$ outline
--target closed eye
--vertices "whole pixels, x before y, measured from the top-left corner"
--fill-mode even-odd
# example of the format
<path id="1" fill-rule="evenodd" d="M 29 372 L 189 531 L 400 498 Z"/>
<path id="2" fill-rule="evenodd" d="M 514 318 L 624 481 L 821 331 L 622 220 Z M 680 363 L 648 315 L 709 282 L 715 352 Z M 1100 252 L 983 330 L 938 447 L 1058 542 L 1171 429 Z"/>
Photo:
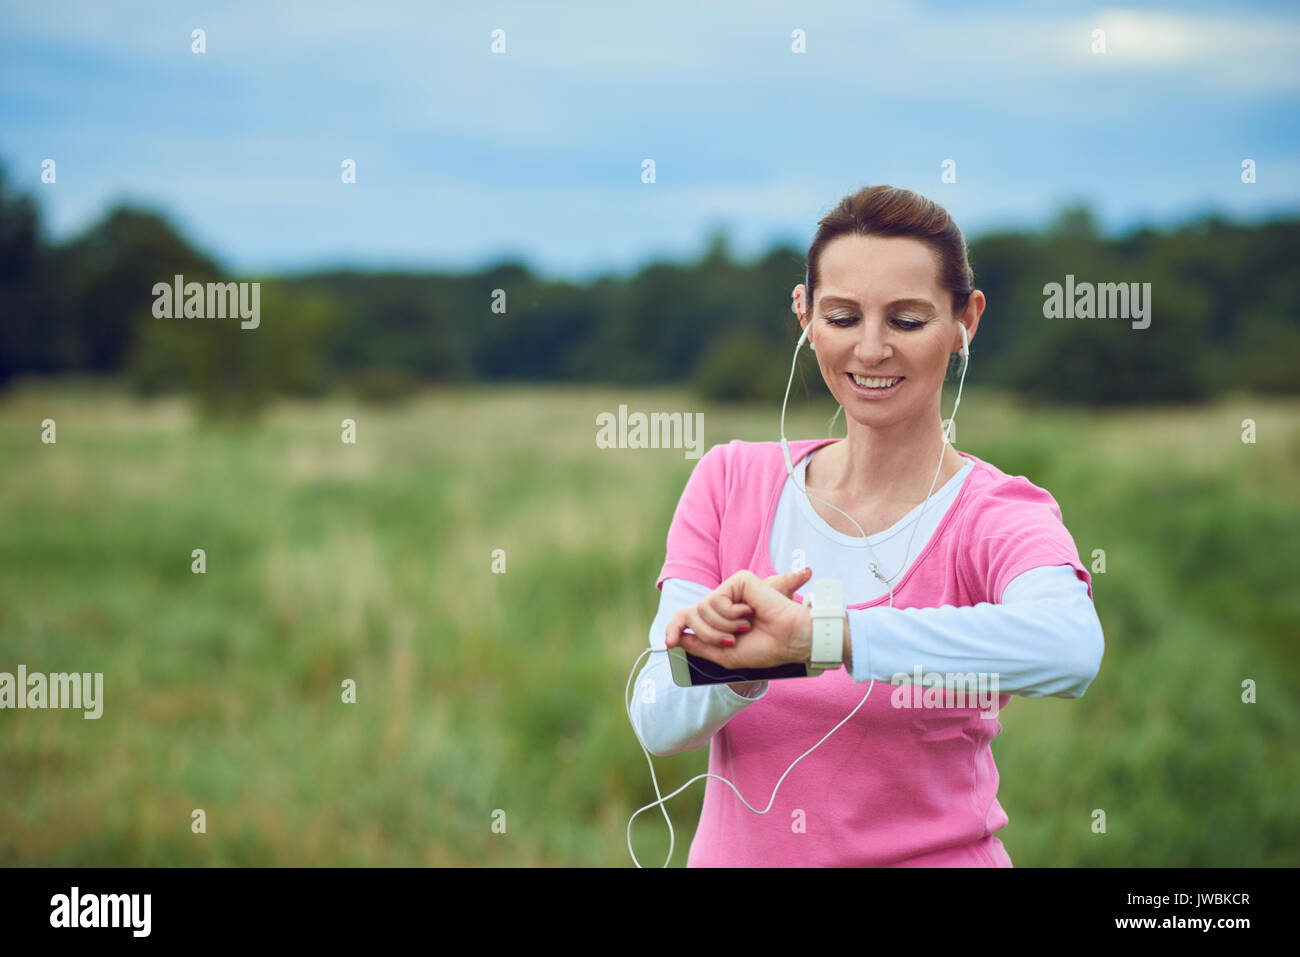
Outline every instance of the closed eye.
<path id="1" fill-rule="evenodd" d="M 889 319 L 896 328 L 909 331 L 919 328 L 926 324 L 926 320 L 921 320 L 900 316 L 894 316 Z M 857 322 L 858 317 L 845 315 L 841 316 L 828 317 L 824 320 L 829 324 L 839 327 L 845 327 L 850 326 Z"/>

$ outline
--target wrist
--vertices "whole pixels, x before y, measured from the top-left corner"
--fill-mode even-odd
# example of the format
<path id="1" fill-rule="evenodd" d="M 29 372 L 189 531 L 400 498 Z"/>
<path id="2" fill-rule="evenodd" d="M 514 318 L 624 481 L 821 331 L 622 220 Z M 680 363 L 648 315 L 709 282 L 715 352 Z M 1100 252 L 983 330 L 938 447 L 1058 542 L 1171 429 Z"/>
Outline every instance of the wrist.
<path id="1" fill-rule="evenodd" d="M 852 651 L 852 638 L 850 624 L 848 614 L 846 613 L 843 630 L 843 646 L 842 659 L 845 667 L 851 676 L 853 672 Z"/>
<path id="2" fill-rule="evenodd" d="M 812 621 L 810 605 L 805 601 L 799 605 L 799 612 L 792 642 L 793 662 L 806 665 L 811 664 L 812 652 Z"/>

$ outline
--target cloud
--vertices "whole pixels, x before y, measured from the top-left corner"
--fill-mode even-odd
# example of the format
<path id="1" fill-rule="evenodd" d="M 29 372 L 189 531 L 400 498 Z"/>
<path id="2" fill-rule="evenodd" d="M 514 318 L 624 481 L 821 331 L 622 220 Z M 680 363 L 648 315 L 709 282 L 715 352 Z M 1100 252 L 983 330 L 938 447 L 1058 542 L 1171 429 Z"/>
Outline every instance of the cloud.
<path id="1" fill-rule="evenodd" d="M 1105 31 L 1107 66 L 1112 70 L 1148 74 L 1160 72 L 1175 74 L 1200 86 L 1229 88 L 1223 91 L 1239 93 L 1294 90 L 1300 83 L 1300 32 L 1295 18 L 1282 19 L 1257 16 L 1222 16 L 1113 8 L 1107 8 L 1087 17 L 1074 17 L 1061 25 L 1040 24 L 1032 31 L 1038 42 L 1026 47 L 1020 56 L 1036 59 L 1040 63 L 1098 64 L 1101 56 L 1091 51 L 1092 34 L 1097 28 Z"/>

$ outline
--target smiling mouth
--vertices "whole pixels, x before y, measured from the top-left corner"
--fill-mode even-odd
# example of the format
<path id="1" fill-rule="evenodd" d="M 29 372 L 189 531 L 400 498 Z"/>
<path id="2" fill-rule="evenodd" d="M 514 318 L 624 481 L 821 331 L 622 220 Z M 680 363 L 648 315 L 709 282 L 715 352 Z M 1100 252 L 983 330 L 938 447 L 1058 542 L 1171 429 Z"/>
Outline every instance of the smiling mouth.
<path id="1" fill-rule="evenodd" d="M 899 376 L 885 377 L 869 377 L 861 376 L 851 373 L 847 373 L 855 384 L 862 388 L 883 390 L 891 387 L 902 381 L 904 377 Z"/>

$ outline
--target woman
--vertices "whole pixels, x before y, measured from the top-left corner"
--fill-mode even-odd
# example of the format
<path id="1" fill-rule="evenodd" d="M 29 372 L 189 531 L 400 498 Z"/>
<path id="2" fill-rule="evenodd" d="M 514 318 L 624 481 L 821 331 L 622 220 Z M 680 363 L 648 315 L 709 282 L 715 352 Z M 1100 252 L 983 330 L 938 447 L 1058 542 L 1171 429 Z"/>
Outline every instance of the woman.
<path id="1" fill-rule="evenodd" d="M 828 386 L 848 419 L 846 438 L 790 442 L 792 477 L 778 442 L 732 442 L 705 453 L 687 483 L 668 533 L 659 611 L 649 635 L 652 649 L 676 647 L 737 669 L 810 661 L 810 616 L 803 598 L 818 577 L 840 580 L 847 608 L 841 668 L 805 678 L 681 688 L 672 681 L 666 654 L 655 654 L 639 679 L 630 717 L 650 753 L 672 754 L 710 744 L 709 780 L 688 866 L 1012 866 L 996 832 L 1009 821 L 996 798 L 998 778 L 989 743 L 1002 730 L 994 709 L 974 707 L 971 699 L 901 687 L 903 675 L 931 688 L 933 676 L 967 676 L 1005 708 L 1011 695 L 1078 697 L 1099 669 L 1104 639 L 1092 602 L 1090 577 L 1050 493 L 948 445 L 940 420 L 941 386 L 952 354 L 974 339 L 986 301 L 974 286 L 964 238 L 944 209 L 913 192 L 880 185 L 849 195 L 823 220 L 807 256 L 807 281 L 793 290 L 793 305 Z M 727 779 L 759 809 L 782 781 L 768 813 L 756 814 L 714 775 Z M 786 769 L 861 703 L 860 709 L 782 779 Z"/>

